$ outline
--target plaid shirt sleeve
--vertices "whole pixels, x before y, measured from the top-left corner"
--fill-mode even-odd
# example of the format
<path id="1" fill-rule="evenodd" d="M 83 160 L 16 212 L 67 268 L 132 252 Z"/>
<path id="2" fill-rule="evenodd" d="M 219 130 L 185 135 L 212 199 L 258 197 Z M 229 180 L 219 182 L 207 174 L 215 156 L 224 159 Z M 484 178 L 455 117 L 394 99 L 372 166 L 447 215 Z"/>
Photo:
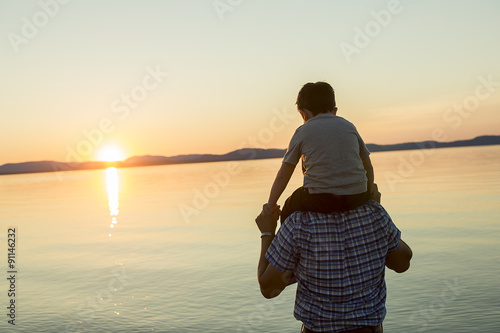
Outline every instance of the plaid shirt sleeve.
<path id="1" fill-rule="evenodd" d="M 297 259 L 297 244 L 294 238 L 294 224 L 292 219 L 288 219 L 286 224 L 282 224 L 266 253 L 265 257 L 269 262 L 272 265 L 280 271 L 284 273 L 289 273 L 295 270 Z"/>
<path id="2" fill-rule="evenodd" d="M 388 253 L 397 250 L 400 244 L 401 240 L 401 232 L 389 218 L 386 230 L 387 232 L 387 236 L 388 246 L 387 251 Z"/>

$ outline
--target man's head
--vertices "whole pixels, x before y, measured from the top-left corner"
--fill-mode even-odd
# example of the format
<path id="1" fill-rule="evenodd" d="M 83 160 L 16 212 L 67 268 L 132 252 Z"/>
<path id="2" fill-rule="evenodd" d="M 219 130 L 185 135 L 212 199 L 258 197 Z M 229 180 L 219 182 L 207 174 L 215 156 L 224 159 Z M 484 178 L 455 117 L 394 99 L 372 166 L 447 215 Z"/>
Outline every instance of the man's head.
<path id="1" fill-rule="evenodd" d="M 337 107 L 336 109 L 335 94 L 333 88 L 329 84 L 325 82 L 319 82 L 313 83 L 309 82 L 304 85 L 299 92 L 298 95 L 296 104 L 299 111 L 304 111 L 308 110 L 312 115 L 313 117 L 321 113 L 336 113 Z"/>

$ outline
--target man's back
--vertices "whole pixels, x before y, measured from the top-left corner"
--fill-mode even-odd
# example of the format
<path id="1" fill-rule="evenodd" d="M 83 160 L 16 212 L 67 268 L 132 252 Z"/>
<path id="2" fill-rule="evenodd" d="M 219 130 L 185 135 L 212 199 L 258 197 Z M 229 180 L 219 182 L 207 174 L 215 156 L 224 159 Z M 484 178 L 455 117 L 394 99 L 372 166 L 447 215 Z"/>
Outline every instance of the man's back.
<path id="1" fill-rule="evenodd" d="M 297 212 L 291 215 L 279 231 L 267 252 L 266 257 L 272 265 L 282 272 L 294 272 L 298 282 L 295 310 L 295 317 L 303 322 L 308 328 L 318 332 L 325 331 L 331 332 L 340 331 L 366 326 L 375 326 L 381 323 L 385 315 L 385 307 L 386 289 L 384 279 L 386 254 L 398 248 L 400 241 L 400 233 L 382 206 L 373 200 L 357 209 L 342 213 L 325 214 L 309 212 Z"/>

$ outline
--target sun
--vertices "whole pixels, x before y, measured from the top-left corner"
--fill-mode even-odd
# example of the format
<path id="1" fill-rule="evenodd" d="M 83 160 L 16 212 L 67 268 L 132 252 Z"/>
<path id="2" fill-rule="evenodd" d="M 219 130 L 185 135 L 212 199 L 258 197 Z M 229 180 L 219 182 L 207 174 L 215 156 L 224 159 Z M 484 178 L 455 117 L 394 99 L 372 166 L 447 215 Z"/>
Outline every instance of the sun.
<path id="1" fill-rule="evenodd" d="M 112 145 L 106 145 L 99 150 L 98 155 L 98 160 L 108 162 L 121 161 L 125 159 L 125 156 L 123 152 L 119 147 Z"/>

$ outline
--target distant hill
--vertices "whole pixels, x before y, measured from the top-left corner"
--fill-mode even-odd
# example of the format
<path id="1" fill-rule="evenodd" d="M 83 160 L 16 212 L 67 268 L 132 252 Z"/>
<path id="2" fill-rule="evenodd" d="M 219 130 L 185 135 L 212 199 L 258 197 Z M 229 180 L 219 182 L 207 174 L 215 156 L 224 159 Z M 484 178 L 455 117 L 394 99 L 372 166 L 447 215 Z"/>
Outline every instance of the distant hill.
<path id="1" fill-rule="evenodd" d="M 244 148 L 223 155 L 203 154 L 179 155 L 171 157 L 146 155 L 142 156 L 136 156 L 126 159 L 123 163 L 129 166 L 163 164 L 197 163 L 204 162 L 229 161 L 256 159 L 264 159 L 282 157 L 286 149 L 260 149 Z"/>
<path id="2" fill-rule="evenodd" d="M 424 149 L 441 148 L 460 147 L 469 146 L 474 146 L 495 145 L 500 144 L 500 136 L 481 136 L 470 140 L 465 140 L 449 142 L 426 141 L 420 142 L 414 142 L 397 144 L 389 145 L 385 145 L 367 144 L 367 148 L 368 148 L 370 152 L 391 151 L 406 150 Z"/>
<path id="3" fill-rule="evenodd" d="M 101 162 L 97 161 L 81 162 L 69 162 L 69 163 L 50 161 L 25 162 L 21 163 L 11 163 L 0 166 L 0 175 L 30 173 L 64 171 L 102 169 L 112 166 L 120 168 L 129 167 L 158 165 L 195 163 L 225 161 L 254 160 L 258 159 L 281 158 L 285 153 L 287 149 L 262 149 L 244 148 L 223 155 L 205 154 L 201 154 L 179 155 L 170 157 L 149 155 L 131 157 L 123 161 L 115 162 Z M 450 142 L 441 142 L 431 141 L 415 142 L 387 145 L 367 144 L 367 148 L 372 152 L 425 149 L 473 146 L 496 145 L 500 144 L 500 136 L 482 136 L 469 140 L 465 140 Z"/>

